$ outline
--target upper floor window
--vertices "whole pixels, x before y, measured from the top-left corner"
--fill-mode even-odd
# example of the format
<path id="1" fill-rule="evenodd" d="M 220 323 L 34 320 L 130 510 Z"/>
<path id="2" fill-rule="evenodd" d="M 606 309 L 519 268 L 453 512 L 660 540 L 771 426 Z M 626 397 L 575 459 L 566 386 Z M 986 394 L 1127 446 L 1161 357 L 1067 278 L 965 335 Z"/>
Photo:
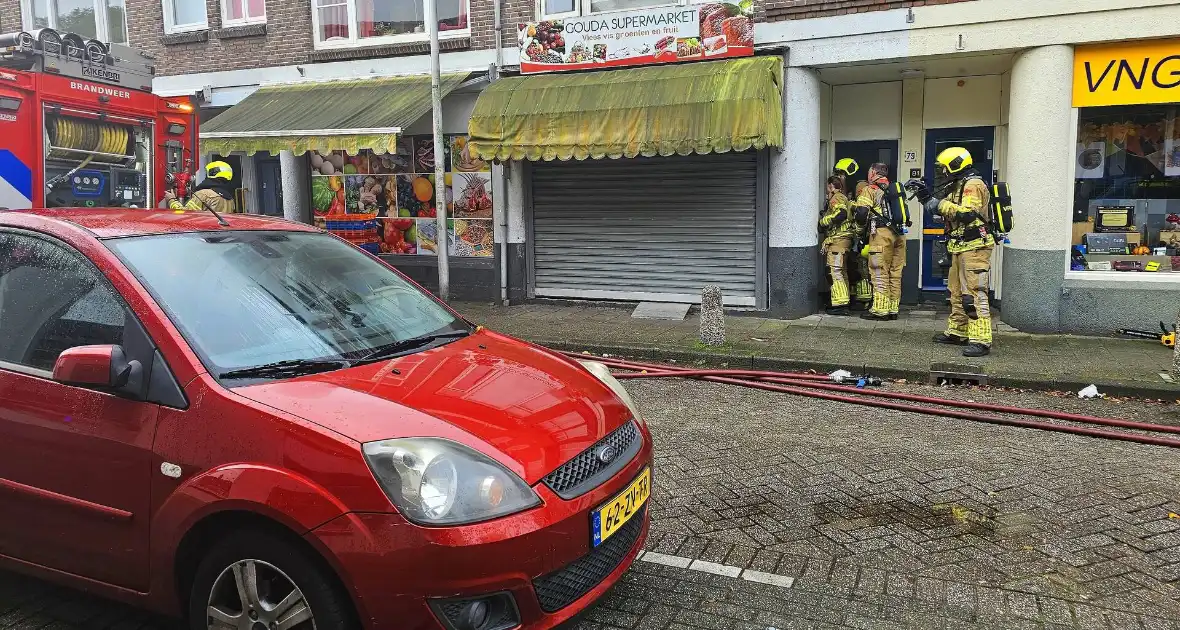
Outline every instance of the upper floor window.
<path id="1" fill-rule="evenodd" d="M 222 0 L 222 22 L 224 26 L 232 26 L 262 23 L 266 22 L 265 0 Z"/>
<path id="2" fill-rule="evenodd" d="M 362 46 L 418 40 L 426 37 L 423 0 L 313 0 L 313 23 L 316 47 Z M 468 35 L 470 31 L 468 20 L 468 0 L 436 0 L 440 34 L 441 37 Z"/>
<path id="3" fill-rule="evenodd" d="M 573 17 L 614 11 L 640 9 L 651 7 L 685 4 L 685 0 L 540 0 L 540 13 L 547 17 Z"/>
<path id="4" fill-rule="evenodd" d="M 125 0 L 22 0 L 22 12 L 24 28 L 29 31 L 38 28 L 52 28 L 61 32 L 68 32 L 110 43 L 128 44 L 128 33 Z"/>
<path id="5" fill-rule="evenodd" d="M 163 0 L 164 25 L 166 33 L 178 33 L 208 29 L 207 12 L 205 0 Z"/>

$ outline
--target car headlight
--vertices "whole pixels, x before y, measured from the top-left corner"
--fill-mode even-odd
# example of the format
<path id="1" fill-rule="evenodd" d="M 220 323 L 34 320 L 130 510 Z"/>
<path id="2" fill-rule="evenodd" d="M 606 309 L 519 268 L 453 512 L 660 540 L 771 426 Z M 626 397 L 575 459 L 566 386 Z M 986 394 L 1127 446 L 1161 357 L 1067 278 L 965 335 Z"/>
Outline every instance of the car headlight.
<path id="1" fill-rule="evenodd" d="M 610 368 L 600 362 L 579 360 L 579 361 L 590 373 L 601 381 L 609 388 L 620 398 L 628 408 L 635 419 L 639 422 L 643 422 L 638 408 L 620 381 L 611 374 Z"/>
<path id="2" fill-rule="evenodd" d="M 407 519 L 422 525 L 459 525 L 484 521 L 512 514 L 538 505 L 541 499 L 522 479 L 485 455 L 455 442 L 439 438 L 406 438 L 371 442 L 363 445 L 364 456 L 376 479 L 395 506 Z"/>

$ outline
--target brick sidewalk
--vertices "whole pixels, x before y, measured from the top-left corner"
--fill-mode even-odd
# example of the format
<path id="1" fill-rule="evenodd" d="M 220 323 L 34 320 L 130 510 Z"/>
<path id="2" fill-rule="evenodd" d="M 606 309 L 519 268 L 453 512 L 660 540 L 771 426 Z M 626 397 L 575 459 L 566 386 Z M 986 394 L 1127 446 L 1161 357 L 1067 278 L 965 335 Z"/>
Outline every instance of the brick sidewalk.
<path id="1" fill-rule="evenodd" d="M 930 337 L 944 329 L 945 315 L 931 310 L 905 311 L 897 322 L 872 322 L 853 317 L 812 316 L 798 320 L 781 320 L 744 316 L 727 316 L 727 345 L 716 349 L 703 347 L 698 340 L 699 320 L 695 314 L 680 322 L 634 319 L 630 309 L 591 305 L 532 304 L 509 307 L 460 302 L 455 308 L 476 323 L 523 339 L 561 349 L 606 352 L 645 358 L 703 359 L 736 367 L 832 369 L 844 368 L 857 373 L 865 366 L 874 374 L 924 381 L 932 368 L 954 371 L 983 371 L 993 384 L 1072 390 L 1094 383 L 1102 390 L 1173 400 L 1180 394 L 1180 388 L 1160 376 L 1170 370 L 1171 350 L 1149 341 L 1063 335 L 1036 335 L 1019 332 L 1000 324 L 991 356 L 971 360 L 960 356 L 959 348 L 933 344 Z"/>

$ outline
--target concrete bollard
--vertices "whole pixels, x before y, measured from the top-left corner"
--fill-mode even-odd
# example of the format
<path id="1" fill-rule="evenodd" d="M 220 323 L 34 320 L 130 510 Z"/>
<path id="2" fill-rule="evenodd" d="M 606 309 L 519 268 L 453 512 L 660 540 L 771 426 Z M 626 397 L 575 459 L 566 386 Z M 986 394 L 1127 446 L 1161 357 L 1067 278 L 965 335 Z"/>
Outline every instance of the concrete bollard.
<path id="1" fill-rule="evenodd" d="M 706 285 L 702 291 L 700 322 L 700 340 L 702 344 L 710 346 L 719 346 L 724 345 L 726 339 L 722 293 L 721 288 L 716 285 Z"/>

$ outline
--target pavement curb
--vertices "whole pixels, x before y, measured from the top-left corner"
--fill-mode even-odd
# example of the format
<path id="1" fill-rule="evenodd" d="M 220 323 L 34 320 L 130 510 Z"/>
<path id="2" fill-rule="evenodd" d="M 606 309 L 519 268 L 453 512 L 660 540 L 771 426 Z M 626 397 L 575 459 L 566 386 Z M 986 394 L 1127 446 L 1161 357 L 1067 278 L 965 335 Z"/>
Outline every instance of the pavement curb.
<path id="1" fill-rule="evenodd" d="M 754 354 L 675 350 L 640 346 L 625 346 L 537 340 L 532 342 L 554 350 L 602 355 L 607 354 L 622 358 L 660 362 L 674 361 L 682 364 L 700 362 L 707 366 L 741 369 L 778 371 L 813 371 L 826 374 L 841 368 L 856 372 L 867 370 L 871 375 L 891 380 L 904 379 L 913 383 L 926 383 L 932 369 L 904 368 L 867 365 L 853 365 L 790 359 Z M 1076 392 L 1092 384 L 1097 386 L 1100 392 L 1110 396 L 1149 399 L 1180 400 L 1180 385 L 1117 381 L 1078 381 L 1066 379 L 1034 379 L 985 373 L 989 386 L 993 386 L 1045 391 Z"/>

